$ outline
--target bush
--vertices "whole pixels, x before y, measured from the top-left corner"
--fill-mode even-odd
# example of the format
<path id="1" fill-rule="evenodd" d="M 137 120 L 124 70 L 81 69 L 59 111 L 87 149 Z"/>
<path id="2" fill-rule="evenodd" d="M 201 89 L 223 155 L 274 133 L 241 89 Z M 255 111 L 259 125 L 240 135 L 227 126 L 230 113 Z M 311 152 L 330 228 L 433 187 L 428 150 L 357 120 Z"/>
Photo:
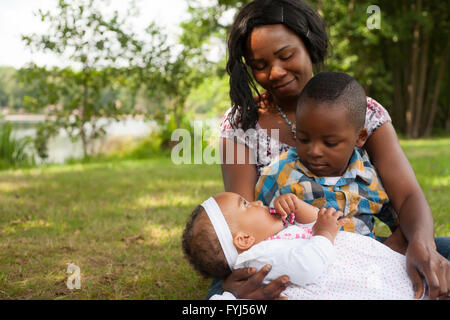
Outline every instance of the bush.
<path id="1" fill-rule="evenodd" d="M 14 137 L 13 132 L 13 128 L 10 122 L 4 122 L 0 124 L 0 169 L 3 169 L 12 167 L 16 167 L 20 165 L 29 165 L 34 164 L 34 158 L 26 152 L 27 147 L 32 143 L 32 139 L 28 137 L 19 139 Z"/>

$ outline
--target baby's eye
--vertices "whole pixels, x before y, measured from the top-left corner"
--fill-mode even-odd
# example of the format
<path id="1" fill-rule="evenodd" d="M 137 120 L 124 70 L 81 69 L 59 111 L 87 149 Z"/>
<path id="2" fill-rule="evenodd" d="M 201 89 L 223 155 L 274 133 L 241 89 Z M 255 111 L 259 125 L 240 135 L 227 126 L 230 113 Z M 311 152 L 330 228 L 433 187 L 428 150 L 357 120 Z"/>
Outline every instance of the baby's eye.
<path id="1" fill-rule="evenodd" d="M 245 199 L 244 201 L 244 206 L 247 207 L 249 206 L 249 204 Z"/>

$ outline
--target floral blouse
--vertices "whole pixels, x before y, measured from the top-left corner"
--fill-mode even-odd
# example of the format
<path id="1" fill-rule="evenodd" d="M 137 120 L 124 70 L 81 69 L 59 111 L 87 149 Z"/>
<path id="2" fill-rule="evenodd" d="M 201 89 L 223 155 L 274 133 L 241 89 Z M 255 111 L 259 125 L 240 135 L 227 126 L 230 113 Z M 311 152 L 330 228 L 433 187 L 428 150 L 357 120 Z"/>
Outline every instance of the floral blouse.
<path id="1" fill-rule="evenodd" d="M 234 129 L 229 120 L 231 109 L 230 107 L 224 115 L 221 121 L 220 128 L 220 137 L 224 138 L 233 139 L 249 148 L 253 153 L 257 170 L 257 176 L 259 177 L 264 167 L 268 165 L 281 154 L 287 151 L 291 146 L 281 142 L 273 138 L 267 134 L 267 130 L 263 129 L 257 122 L 255 129 L 250 129 L 245 132 L 241 129 L 238 128 Z M 373 99 L 367 96 L 367 103 L 365 127 L 368 130 L 369 136 L 378 128 L 385 123 L 391 121 L 389 114 L 383 106 Z"/>

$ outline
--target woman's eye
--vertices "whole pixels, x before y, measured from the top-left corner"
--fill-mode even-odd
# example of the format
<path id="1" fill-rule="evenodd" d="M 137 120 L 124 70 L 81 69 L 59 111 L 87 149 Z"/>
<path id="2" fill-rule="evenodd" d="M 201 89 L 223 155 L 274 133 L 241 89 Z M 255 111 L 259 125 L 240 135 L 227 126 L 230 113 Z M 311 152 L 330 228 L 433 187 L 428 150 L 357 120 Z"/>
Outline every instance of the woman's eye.
<path id="1" fill-rule="evenodd" d="M 253 69 L 260 71 L 264 69 L 265 67 L 265 65 L 259 64 L 257 65 L 253 65 Z"/>
<path id="2" fill-rule="evenodd" d="M 299 139 L 297 139 L 300 143 L 304 144 L 308 143 L 308 139 L 297 138 Z"/>
<path id="3" fill-rule="evenodd" d="M 285 56 L 280 56 L 280 59 L 285 61 L 286 60 L 287 60 L 293 56 L 293 52 L 292 54 L 284 55 Z"/>

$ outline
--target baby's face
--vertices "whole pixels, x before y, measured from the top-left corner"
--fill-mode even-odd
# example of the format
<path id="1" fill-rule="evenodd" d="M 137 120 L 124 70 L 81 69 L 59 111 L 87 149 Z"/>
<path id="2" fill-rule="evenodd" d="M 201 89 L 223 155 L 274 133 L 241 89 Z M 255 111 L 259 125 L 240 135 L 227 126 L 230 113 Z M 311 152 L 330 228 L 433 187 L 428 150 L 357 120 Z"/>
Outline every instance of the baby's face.
<path id="1" fill-rule="evenodd" d="M 318 106 L 309 106 L 311 103 L 319 103 L 311 99 L 307 99 L 297 112 L 296 150 L 301 162 L 313 173 L 318 176 L 340 176 L 345 172 L 355 146 L 361 147 L 364 142 L 360 139 L 359 132 L 349 120 L 346 107 L 334 106 L 328 106 L 327 102 L 323 102 Z"/>
<path id="2" fill-rule="evenodd" d="M 223 214 L 232 232 L 243 231 L 252 234 L 258 242 L 263 240 L 279 232 L 283 229 L 283 222 L 280 216 L 270 214 L 268 207 L 263 205 L 261 201 L 249 202 L 236 193 L 226 192 L 215 196 L 214 197 L 222 211 Z"/>

